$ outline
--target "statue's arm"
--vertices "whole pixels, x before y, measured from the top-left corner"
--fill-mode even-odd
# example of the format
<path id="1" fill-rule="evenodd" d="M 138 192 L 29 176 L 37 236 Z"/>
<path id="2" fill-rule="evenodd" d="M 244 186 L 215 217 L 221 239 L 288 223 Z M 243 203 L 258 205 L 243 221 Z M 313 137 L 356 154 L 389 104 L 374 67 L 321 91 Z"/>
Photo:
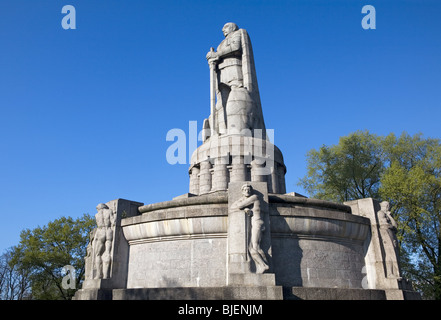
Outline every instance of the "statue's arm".
<path id="1" fill-rule="evenodd" d="M 242 48 L 241 40 L 241 36 L 239 32 L 237 34 L 233 36 L 231 40 L 226 45 L 220 44 L 216 53 L 212 50 L 209 51 L 206 56 L 206 59 L 210 61 L 216 61 L 220 58 L 222 58 L 236 52 L 240 52 Z"/>
<path id="2" fill-rule="evenodd" d="M 230 208 L 231 209 L 233 210 L 240 209 L 238 210 L 242 209 L 242 202 L 244 202 L 240 199 L 239 199 L 233 203 Z"/>
<path id="3" fill-rule="evenodd" d="M 392 228 L 393 229 L 397 230 L 398 226 L 396 221 L 395 220 L 392 216 L 390 212 L 387 212 L 387 215 L 388 221 L 390 224 Z"/>
<path id="4" fill-rule="evenodd" d="M 229 44 L 229 45 L 223 46 L 217 50 L 217 55 L 220 58 L 230 55 L 232 53 L 237 52 L 241 50 L 241 38 L 240 34 L 236 34 L 231 40 Z"/>
<path id="5" fill-rule="evenodd" d="M 251 196 L 242 200 L 239 200 L 237 206 L 239 209 L 243 209 L 251 205 L 255 204 L 256 201 L 258 201 L 257 195 L 251 195 Z"/>

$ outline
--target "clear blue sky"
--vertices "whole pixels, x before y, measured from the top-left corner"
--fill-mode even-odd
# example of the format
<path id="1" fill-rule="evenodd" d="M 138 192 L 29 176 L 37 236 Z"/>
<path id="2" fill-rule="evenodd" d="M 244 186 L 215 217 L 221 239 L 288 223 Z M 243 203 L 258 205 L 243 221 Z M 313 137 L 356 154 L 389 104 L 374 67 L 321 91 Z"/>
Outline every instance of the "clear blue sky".
<path id="1" fill-rule="evenodd" d="M 441 1 L 413 1 L 361 0 L 333 1 L 160 1 L 0 0 L 0 107 L 1 115 L 0 138 L 0 253 L 19 242 L 20 230 L 44 225 L 61 216 L 77 217 L 85 213 L 94 214 L 98 203 L 120 198 L 149 203 L 165 201 L 188 191 L 188 165 L 169 165 L 166 160 L 166 150 L 172 143 L 165 140 L 169 129 L 179 128 L 188 133 L 188 121 L 198 121 L 199 129 L 209 112 L 209 71 L 205 56 L 211 46 L 216 47 L 223 38 L 221 30 L 224 23 L 231 21 L 248 30 L 252 41 L 266 127 L 275 130 L 275 143 L 283 152 L 287 169 L 287 191 L 304 192 L 296 184 L 306 171 L 305 155 L 309 149 L 337 143 L 340 136 L 366 129 L 379 135 L 422 132 L 425 137 L 441 138 Z M 370 4 L 376 8 L 376 30 L 363 30 L 361 7 Z M 61 7 L 69 4 L 76 8 L 76 30 L 63 30 Z"/>

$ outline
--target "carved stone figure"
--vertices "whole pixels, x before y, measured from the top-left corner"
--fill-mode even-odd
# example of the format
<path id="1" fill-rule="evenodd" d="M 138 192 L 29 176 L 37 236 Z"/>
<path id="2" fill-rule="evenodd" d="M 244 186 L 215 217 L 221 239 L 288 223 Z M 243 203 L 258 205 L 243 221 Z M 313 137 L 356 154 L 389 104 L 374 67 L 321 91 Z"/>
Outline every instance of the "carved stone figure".
<path id="1" fill-rule="evenodd" d="M 222 30 L 225 38 L 217 48 L 217 52 L 212 48 L 206 55 L 210 68 L 211 94 L 211 114 L 207 126 L 211 127 L 211 134 L 240 133 L 245 129 L 253 130 L 258 129 L 265 131 L 265 129 L 256 74 L 252 49 L 250 39 L 246 30 L 238 28 L 236 24 L 231 22 L 224 25 Z"/>
<path id="2" fill-rule="evenodd" d="M 93 229 L 89 234 L 89 242 L 86 249 L 85 264 L 85 279 L 92 279 L 93 277 L 93 241 L 95 236 L 96 230 L 97 229 Z"/>
<path id="3" fill-rule="evenodd" d="M 113 235 L 116 215 L 106 204 L 101 203 L 96 207 L 99 212 L 95 215 L 97 226 L 93 242 L 94 267 L 95 271 L 94 279 L 106 279 L 110 277 L 111 252 L 113 240 Z"/>
<path id="4" fill-rule="evenodd" d="M 386 271 L 386 276 L 389 278 L 400 278 L 399 263 L 399 250 L 398 241 L 396 236 L 397 228 L 397 224 L 391 215 L 389 208 L 389 202 L 385 201 L 380 203 L 381 210 L 377 213 L 378 217 L 378 221 L 380 228 L 380 235 L 384 251 L 384 260 Z"/>
<path id="5" fill-rule="evenodd" d="M 262 238 L 262 234 L 265 229 L 265 227 L 261 211 L 261 206 L 259 198 L 255 193 L 254 195 L 252 186 L 248 184 L 244 184 L 241 189 L 242 193 L 242 197 L 232 204 L 231 209 L 234 210 L 236 209 L 245 211 L 243 212 L 251 217 L 251 232 L 248 250 L 252 258 L 256 265 L 256 273 L 263 273 L 269 269 L 268 261 L 264 252 L 261 248 L 260 243 Z"/>

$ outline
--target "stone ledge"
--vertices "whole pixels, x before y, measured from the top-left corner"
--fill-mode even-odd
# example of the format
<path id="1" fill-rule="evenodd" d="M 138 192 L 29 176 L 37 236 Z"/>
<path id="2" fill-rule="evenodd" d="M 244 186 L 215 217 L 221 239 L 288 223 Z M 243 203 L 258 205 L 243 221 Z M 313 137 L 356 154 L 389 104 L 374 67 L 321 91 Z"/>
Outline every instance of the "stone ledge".
<path id="1" fill-rule="evenodd" d="M 228 197 L 226 192 L 213 192 L 213 193 L 197 196 L 185 198 L 181 198 L 174 200 L 156 203 L 146 205 L 138 208 L 139 213 L 144 213 L 161 209 L 166 209 L 176 207 L 181 207 L 194 205 L 209 204 L 220 204 L 228 202 Z"/>
<path id="2" fill-rule="evenodd" d="M 225 287 L 187 287 L 165 288 L 144 288 L 122 289 L 105 290 L 101 289 L 81 289 L 76 292 L 74 300 L 183 300 L 387 300 L 387 295 L 384 290 L 364 289 L 351 289 L 315 287 L 292 287 L 270 286 L 227 286 Z M 402 292 L 404 300 L 420 299 L 419 295 L 416 295 L 412 292 L 396 290 Z"/>
<path id="3" fill-rule="evenodd" d="M 275 280 L 275 274 L 273 273 L 262 274 L 250 273 L 230 273 L 228 276 L 228 285 L 253 286 L 275 286 L 276 281 Z"/>
<path id="4" fill-rule="evenodd" d="M 136 241 L 140 242 L 153 240 L 156 241 L 161 241 L 197 238 L 221 237 L 225 237 L 227 232 L 227 215 L 224 216 L 203 216 L 196 218 L 185 218 L 166 220 L 146 221 L 139 221 L 139 223 L 131 224 L 127 224 L 123 226 L 123 232 L 127 241 L 132 244 Z"/>
<path id="5" fill-rule="evenodd" d="M 123 226 L 133 225 L 148 222 L 163 221 L 177 219 L 212 217 L 227 216 L 228 214 L 228 210 L 227 203 L 202 203 L 198 204 L 187 205 L 182 207 L 174 207 L 163 208 L 152 211 L 147 212 L 140 215 L 124 219 L 121 221 L 121 225 Z"/>
<path id="6" fill-rule="evenodd" d="M 83 289 L 111 289 L 115 288 L 115 286 L 112 280 L 113 279 L 85 279 L 82 286 Z"/>
<path id="7" fill-rule="evenodd" d="M 318 208 L 303 206 L 304 207 L 299 207 L 293 204 L 276 204 L 270 203 L 270 217 L 282 217 L 305 218 L 318 218 L 347 221 L 368 225 L 370 225 L 370 221 L 367 218 L 346 213 L 337 211 L 326 210 L 323 208 L 318 209 Z"/>
<path id="8" fill-rule="evenodd" d="M 110 289 L 81 289 L 77 290 L 72 300 L 112 300 L 112 290 Z"/>
<path id="9" fill-rule="evenodd" d="M 337 203 L 323 200 L 307 198 L 295 196 L 284 194 L 269 194 L 269 200 L 270 204 L 276 203 L 297 204 L 312 207 L 331 209 L 348 213 L 351 213 L 351 207 L 347 205 Z"/>
<path id="10" fill-rule="evenodd" d="M 421 296 L 419 292 L 409 290 L 393 289 L 385 289 L 387 300 L 421 300 Z"/>
<path id="11" fill-rule="evenodd" d="M 355 240 L 364 241 L 369 233 L 369 225 L 363 222 L 352 219 L 345 219 L 325 218 L 313 216 L 312 217 L 304 216 L 271 216 L 271 237 L 293 237 L 298 238 L 307 236 L 317 237 L 317 239 L 336 238 L 347 240 Z"/>
<path id="12" fill-rule="evenodd" d="M 386 294 L 384 290 L 364 289 L 352 289 L 336 288 L 314 287 L 283 287 L 283 292 L 284 300 L 386 300 Z"/>
<path id="13" fill-rule="evenodd" d="M 227 286 L 225 287 L 187 287 L 165 288 L 146 288 L 124 289 L 117 289 L 113 290 L 113 300 L 283 300 L 283 292 L 281 286 L 260 286 L 256 287 L 238 286 Z"/>

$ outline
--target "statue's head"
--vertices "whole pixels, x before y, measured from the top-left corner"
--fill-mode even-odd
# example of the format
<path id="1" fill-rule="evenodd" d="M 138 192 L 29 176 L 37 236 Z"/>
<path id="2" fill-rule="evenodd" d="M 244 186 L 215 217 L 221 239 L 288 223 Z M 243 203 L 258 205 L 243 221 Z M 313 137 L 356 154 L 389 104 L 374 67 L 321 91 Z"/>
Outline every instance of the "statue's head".
<path id="1" fill-rule="evenodd" d="M 225 37 L 227 37 L 230 33 L 235 31 L 238 30 L 238 26 L 234 23 L 230 22 L 228 23 L 226 23 L 222 29 L 222 31 Z"/>
<path id="2" fill-rule="evenodd" d="M 384 211 L 389 211 L 390 206 L 388 201 L 384 201 L 380 203 L 381 210 Z"/>
<path id="3" fill-rule="evenodd" d="M 253 190 L 251 185 L 249 184 L 244 184 L 241 189 L 242 193 L 245 197 L 247 197 L 251 196 L 252 193 L 252 189 Z"/>
<path id="4" fill-rule="evenodd" d="M 107 205 L 103 203 L 101 203 L 97 205 L 96 209 L 98 210 L 105 209 L 109 209 Z"/>

